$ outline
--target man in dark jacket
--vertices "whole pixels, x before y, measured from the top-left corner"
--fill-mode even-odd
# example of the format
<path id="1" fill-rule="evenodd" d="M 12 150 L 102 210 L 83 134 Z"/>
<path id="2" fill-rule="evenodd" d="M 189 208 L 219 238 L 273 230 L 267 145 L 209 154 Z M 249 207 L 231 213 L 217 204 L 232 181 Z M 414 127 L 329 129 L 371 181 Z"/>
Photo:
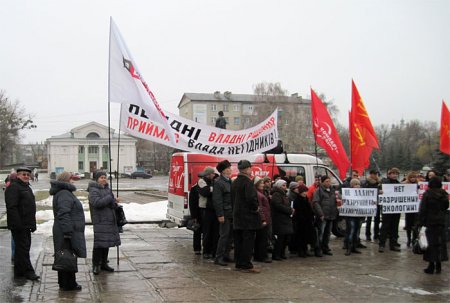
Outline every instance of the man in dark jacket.
<path id="1" fill-rule="evenodd" d="M 369 171 L 369 175 L 366 179 L 366 181 L 364 185 L 365 188 L 374 188 L 379 189 L 381 185 L 381 181 L 379 177 L 378 176 L 378 171 L 373 169 Z M 377 204 L 377 208 L 376 213 L 374 219 L 374 235 L 373 239 L 378 241 L 379 235 L 380 223 L 381 209 L 381 205 Z M 365 232 L 367 241 L 371 241 L 371 233 L 372 217 L 367 217 L 366 220 L 366 230 Z"/>
<path id="2" fill-rule="evenodd" d="M 218 128 L 226 129 L 226 125 L 227 123 L 225 118 L 224 115 L 223 111 L 219 111 L 218 114 L 219 117 L 216 120 L 215 126 Z"/>
<path id="3" fill-rule="evenodd" d="M 31 170 L 25 167 L 17 168 L 17 180 L 11 180 L 11 184 L 5 189 L 5 199 L 7 210 L 7 223 L 8 227 L 11 231 L 15 244 L 14 273 L 16 277 L 24 277 L 30 280 L 38 280 L 39 276 L 36 275 L 30 260 L 31 234 L 36 230 L 36 208 L 35 197 L 29 184 Z"/>
<path id="4" fill-rule="evenodd" d="M 321 253 L 320 250 L 322 250 L 322 253 L 328 255 L 332 255 L 331 250 L 329 247 L 329 242 L 333 221 L 338 217 L 338 211 L 336 203 L 336 194 L 331 189 L 331 182 L 330 177 L 326 176 L 321 176 L 321 186 L 314 192 L 313 199 L 313 209 L 318 222 L 318 242 L 316 246 L 315 254 L 320 257 Z"/>
<path id="5" fill-rule="evenodd" d="M 219 238 L 217 246 L 215 264 L 225 266 L 231 261 L 229 254 L 231 247 L 232 223 L 233 212 L 232 214 L 231 191 L 231 164 L 227 159 L 218 163 L 216 167 L 220 174 L 219 178 L 214 182 L 212 199 L 217 219 L 219 223 Z"/>
<path id="6" fill-rule="evenodd" d="M 203 235 L 203 259 L 210 259 L 214 257 L 217 247 L 217 241 L 219 236 L 218 231 L 218 223 L 213 204 L 212 200 L 212 196 L 215 173 L 214 169 L 211 167 L 206 167 L 203 172 L 203 178 L 199 179 L 198 183 L 199 203 L 202 213 Z"/>
<path id="7" fill-rule="evenodd" d="M 235 254 L 236 269 L 242 272 L 253 273 L 259 273 L 260 269 L 254 267 L 251 261 L 253 252 L 256 233 L 257 229 L 261 228 L 261 221 L 259 213 L 259 206 L 257 198 L 257 192 L 251 179 L 251 163 L 247 160 L 241 160 L 238 164 L 238 168 L 240 172 L 231 186 L 231 197 L 233 208 L 233 224 L 234 232 Z"/>
<path id="8" fill-rule="evenodd" d="M 400 251 L 400 245 L 398 242 L 398 229 L 401 213 L 395 213 L 393 214 L 382 214 L 382 224 L 380 232 L 379 241 L 379 252 L 382 253 L 384 252 L 386 240 L 389 236 L 390 250 L 395 251 Z M 382 184 L 399 184 L 398 178 L 399 176 L 399 170 L 396 168 L 390 168 L 388 172 L 387 178 L 382 180 Z"/>

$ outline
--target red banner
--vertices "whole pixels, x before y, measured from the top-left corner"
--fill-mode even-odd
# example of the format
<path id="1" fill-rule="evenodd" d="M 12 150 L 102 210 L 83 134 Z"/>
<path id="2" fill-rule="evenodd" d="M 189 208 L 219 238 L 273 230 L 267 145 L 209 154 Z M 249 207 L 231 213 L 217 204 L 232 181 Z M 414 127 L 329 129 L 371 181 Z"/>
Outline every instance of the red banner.
<path id="1" fill-rule="evenodd" d="M 379 149 L 377 137 L 362 99 L 360 96 L 355 84 L 352 79 L 352 109 L 350 115 L 350 123 L 349 127 L 350 131 L 351 149 L 351 156 L 352 170 L 357 170 L 360 176 L 364 170 L 370 166 L 370 156 L 373 148 Z"/>
<path id="2" fill-rule="evenodd" d="M 440 138 L 440 148 L 441 152 L 448 154 L 450 154 L 450 112 L 444 101 L 442 101 L 441 121 Z"/>
<path id="3" fill-rule="evenodd" d="M 313 131 L 317 144 L 326 150 L 328 155 L 339 170 L 340 179 L 344 179 L 350 163 L 342 144 L 333 122 L 324 104 L 311 88 L 312 104 L 312 122 Z"/>

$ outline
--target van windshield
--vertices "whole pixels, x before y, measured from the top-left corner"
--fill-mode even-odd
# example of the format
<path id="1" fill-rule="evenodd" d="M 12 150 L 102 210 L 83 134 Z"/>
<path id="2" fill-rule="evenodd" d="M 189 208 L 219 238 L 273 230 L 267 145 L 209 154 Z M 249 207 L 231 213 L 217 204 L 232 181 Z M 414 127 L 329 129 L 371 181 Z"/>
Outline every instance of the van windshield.
<path id="1" fill-rule="evenodd" d="M 318 166 L 314 166 L 314 176 L 323 176 L 325 175 L 331 178 L 331 184 L 334 186 L 339 186 L 341 183 L 337 176 L 329 169 L 325 167 Z"/>
<path id="2" fill-rule="evenodd" d="M 302 166 L 278 166 L 279 173 L 281 177 L 285 176 L 289 181 L 295 181 L 295 178 L 298 176 L 302 176 L 305 181 L 305 168 Z"/>

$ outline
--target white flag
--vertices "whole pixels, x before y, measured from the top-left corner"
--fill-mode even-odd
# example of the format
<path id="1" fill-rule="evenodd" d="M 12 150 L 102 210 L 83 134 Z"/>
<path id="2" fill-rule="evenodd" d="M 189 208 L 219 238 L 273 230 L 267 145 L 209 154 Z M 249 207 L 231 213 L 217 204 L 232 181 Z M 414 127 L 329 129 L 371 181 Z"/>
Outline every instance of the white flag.
<path id="1" fill-rule="evenodd" d="M 174 131 L 169 125 L 166 116 L 149 87 L 142 76 L 115 23 L 111 17 L 110 24 L 110 43 L 109 66 L 109 101 L 118 103 L 127 104 L 133 103 L 139 105 L 142 111 L 138 115 L 145 117 L 154 122 L 162 125 L 169 142 L 165 144 L 176 148 L 176 140 Z"/>

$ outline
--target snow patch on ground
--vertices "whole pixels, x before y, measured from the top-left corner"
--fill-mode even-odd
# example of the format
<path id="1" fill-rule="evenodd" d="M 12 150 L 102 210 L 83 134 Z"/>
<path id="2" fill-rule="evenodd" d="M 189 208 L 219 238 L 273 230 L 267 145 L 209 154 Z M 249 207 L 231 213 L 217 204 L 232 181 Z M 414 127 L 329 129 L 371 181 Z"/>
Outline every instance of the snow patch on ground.
<path id="1" fill-rule="evenodd" d="M 126 217 L 129 222 L 158 221 L 166 220 L 167 204 L 167 200 L 144 204 L 132 203 L 122 203 Z M 44 223 L 38 224 L 36 233 L 48 234 L 52 234 L 53 218 L 54 220 L 53 210 L 41 210 L 36 213 L 36 220 Z M 85 218 L 87 223 L 91 223 L 88 201 L 83 197 L 78 197 L 83 204 L 83 208 L 85 211 Z M 40 206 L 52 207 L 52 197 L 36 202 Z M 129 224 L 124 226 L 124 230 L 131 229 L 137 229 L 142 228 L 142 224 Z M 92 226 L 86 226 L 86 234 L 90 233 L 88 229 L 92 230 Z M 148 227 L 148 225 L 144 225 L 144 226 Z"/>

